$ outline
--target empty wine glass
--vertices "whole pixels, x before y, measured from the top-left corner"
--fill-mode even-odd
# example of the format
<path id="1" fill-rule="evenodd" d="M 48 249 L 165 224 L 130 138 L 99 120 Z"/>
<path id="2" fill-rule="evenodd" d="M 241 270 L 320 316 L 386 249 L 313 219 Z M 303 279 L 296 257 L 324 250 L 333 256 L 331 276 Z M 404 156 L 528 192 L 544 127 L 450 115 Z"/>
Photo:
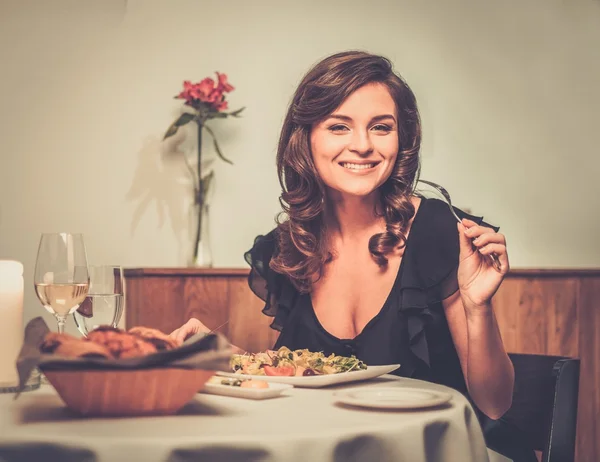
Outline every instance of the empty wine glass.
<path id="1" fill-rule="evenodd" d="M 61 233 L 43 233 L 39 245 L 35 269 L 34 282 L 36 294 L 46 310 L 53 314 L 57 320 L 59 333 L 63 334 L 67 316 L 75 311 L 84 300 L 88 292 L 89 282 L 85 245 L 81 234 Z"/>
<path id="2" fill-rule="evenodd" d="M 89 289 L 85 299 L 73 314 L 75 323 L 80 332 L 85 336 L 92 330 L 101 325 L 105 325 L 117 327 L 123 312 L 123 300 L 124 296 L 123 283 L 123 271 L 121 266 L 88 266 L 90 281 Z"/>

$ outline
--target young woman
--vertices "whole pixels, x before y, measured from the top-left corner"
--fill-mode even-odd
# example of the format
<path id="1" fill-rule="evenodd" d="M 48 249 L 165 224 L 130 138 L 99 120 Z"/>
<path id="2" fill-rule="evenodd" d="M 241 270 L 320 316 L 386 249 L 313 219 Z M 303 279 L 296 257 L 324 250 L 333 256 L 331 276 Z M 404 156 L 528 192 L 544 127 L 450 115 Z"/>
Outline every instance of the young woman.
<path id="1" fill-rule="evenodd" d="M 387 59 L 362 52 L 345 52 L 328 57 L 312 68 L 300 82 L 283 124 L 277 154 L 277 165 L 282 191 L 280 201 L 284 212 L 273 232 L 257 237 L 246 258 L 252 269 L 249 280 L 252 290 L 266 302 L 264 313 L 275 318 L 271 326 L 281 332 L 274 348 L 306 349 L 344 355 L 355 355 L 369 365 L 400 363 L 399 375 L 445 384 L 470 396 L 485 426 L 502 416 L 511 406 L 514 377 L 512 364 L 505 350 L 490 301 L 508 271 L 509 264 L 504 236 L 478 218 L 457 210 L 464 220 L 459 225 L 445 202 L 416 196 L 415 186 L 418 179 L 421 126 L 415 96 Z M 181 340 L 193 333 L 208 330 L 199 320 L 193 319 L 172 334 Z M 490 445 L 515 459 L 527 460 L 528 453 L 501 443 Z M 496 254 L 501 268 L 495 269 L 489 255 Z"/>

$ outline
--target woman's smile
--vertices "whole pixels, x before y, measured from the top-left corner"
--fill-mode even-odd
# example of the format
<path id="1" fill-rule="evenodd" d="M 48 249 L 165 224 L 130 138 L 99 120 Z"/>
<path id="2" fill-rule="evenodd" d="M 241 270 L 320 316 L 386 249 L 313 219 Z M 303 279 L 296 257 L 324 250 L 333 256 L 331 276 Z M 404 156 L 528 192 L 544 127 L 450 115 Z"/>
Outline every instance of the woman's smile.
<path id="1" fill-rule="evenodd" d="M 347 162 L 343 161 L 338 163 L 343 169 L 352 174 L 358 174 L 363 175 L 367 174 L 372 173 L 381 162 L 379 161 L 371 161 L 367 162 L 363 161 L 351 161 Z"/>

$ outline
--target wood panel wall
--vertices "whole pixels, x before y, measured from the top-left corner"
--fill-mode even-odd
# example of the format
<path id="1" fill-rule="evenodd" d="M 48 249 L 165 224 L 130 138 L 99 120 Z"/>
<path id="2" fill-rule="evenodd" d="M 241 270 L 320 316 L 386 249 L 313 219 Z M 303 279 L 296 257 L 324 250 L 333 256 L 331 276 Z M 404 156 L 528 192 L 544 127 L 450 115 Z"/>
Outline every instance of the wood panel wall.
<path id="1" fill-rule="evenodd" d="M 581 359 L 578 416 L 576 458 L 577 462 L 600 461 L 600 274 L 600 270 L 514 270 L 508 275 L 493 300 L 494 307 L 506 349 L 510 352 L 567 356 Z"/>
<path id="2" fill-rule="evenodd" d="M 510 352 L 558 355 L 580 358 L 581 364 L 577 438 L 577 462 L 600 461 L 600 354 L 600 274 L 600 270 L 512 270 L 493 299 L 494 306 L 506 348 Z M 191 317 L 198 317 L 209 327 L 226 335 L 232 343 L 249 351 L 259 351 L 272 347 L 277 337 L 277 332 L 269 328 L 271 319 L 260 312 L 264 303 L 251 292 L 247 284 L 248 271 L 243 269 L 152 268 L 125 269 L 126 289 L 126 326 L 141 325 L 157 328 L 168 333 L 180 326 Z"/>
<path id="3" fill-rule="evenodd" d="M 237 269 L 151 268 L 147 269 L 125 269 L 126 291 L 126 326 L 142 325 L 157 328 L 169 334 L 192 317 L 198 318 L 209 327 L 227 336 L 231 343 L 249 351 L 259 351 L 272 347 L 276 340 L 278 333 L 269 327 L 271 319 L 261 313 L 264 303 L 250 291 L 247 283 L 248 271 Z"/>

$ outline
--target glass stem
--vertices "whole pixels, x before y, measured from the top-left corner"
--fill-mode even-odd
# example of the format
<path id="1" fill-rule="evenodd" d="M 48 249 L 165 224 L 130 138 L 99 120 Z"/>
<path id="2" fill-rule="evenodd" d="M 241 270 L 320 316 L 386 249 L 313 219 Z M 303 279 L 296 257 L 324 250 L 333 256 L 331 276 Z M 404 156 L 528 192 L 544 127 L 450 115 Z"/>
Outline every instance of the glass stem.
<path id="1" fill-rule="evenodd" d="M 65 326 L 66 320 L 66 316 L 56 315 L 54 316 L 56 317 L 58 324 L 58 333 L 64 333 Z"/>

